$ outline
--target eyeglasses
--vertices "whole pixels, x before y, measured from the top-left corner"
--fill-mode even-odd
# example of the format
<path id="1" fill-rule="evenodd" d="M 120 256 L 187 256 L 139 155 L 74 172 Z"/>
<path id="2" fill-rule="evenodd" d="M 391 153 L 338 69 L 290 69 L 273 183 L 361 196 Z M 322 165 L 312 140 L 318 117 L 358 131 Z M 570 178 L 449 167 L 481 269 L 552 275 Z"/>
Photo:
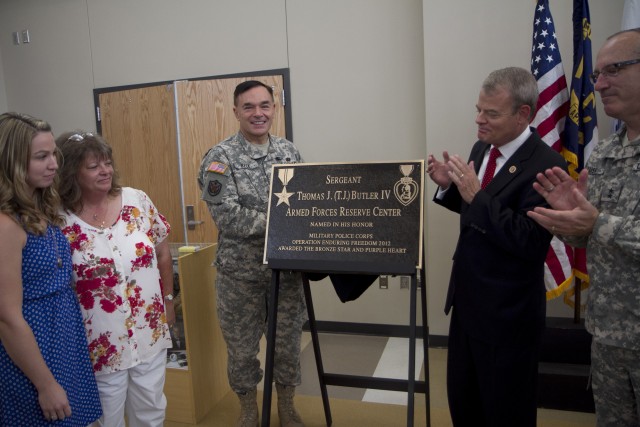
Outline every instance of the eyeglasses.
<path id="1" fill-rule="evenodd" d="M 604 66 L 601 71 L 595 71 L 589 75 L 590 80 L 594 85 L 596 83 L 600 75 L 608 77 L 616 77 L 621 69 L 627 66 L 640 63 L 640 59 L 635 59 L 631 60 L 623 61 Z"/>
<path id="2" fill-rule="evenodd" d="M 87 137 L 92 137 L 94 136 L 92 133 L 88 132 L 84 133 L 76 133 L 68 137 L 67 140 L 69 140 L 77 142 L 81 142 Z"/>

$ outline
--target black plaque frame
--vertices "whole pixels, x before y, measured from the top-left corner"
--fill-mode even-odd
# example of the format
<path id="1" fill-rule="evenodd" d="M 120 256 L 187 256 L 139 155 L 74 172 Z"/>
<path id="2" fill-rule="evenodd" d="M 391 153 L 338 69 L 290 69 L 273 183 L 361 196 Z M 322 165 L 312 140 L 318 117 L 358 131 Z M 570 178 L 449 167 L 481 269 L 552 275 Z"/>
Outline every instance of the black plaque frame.
<path id="1" fill-rule="evenodd" d="M 273 165 L 269 203 L 264 261 L 273 270 L 268 319 L 262 422 L 261 426 L 270 426 L 270 420 L 278 295 L 281 270 L 303 271 L 303 287 L 327 426 L 331 426 L 332 420 L 326 385 L 404 391 L 408 393 L 407 426 L 412 426 L 414 419 L 414 392 L 425 393 L 427 426 L 430 426 L 428 336 L 423 244 L 424 160 L 416 161 L 354 164 L 336 163 L 285 165 Z M 409 369 L 407 380 L 334 374 L 324 372 L 309 282 L 304 272 L 391 274 L 411 275 L 410 304 Z M 424 353 L 425 381 L 415 381 L 416 310 L 418 281 L 421 291 L 423 349 Z M 337 248 L 333 252 L 326 248 Z"/>

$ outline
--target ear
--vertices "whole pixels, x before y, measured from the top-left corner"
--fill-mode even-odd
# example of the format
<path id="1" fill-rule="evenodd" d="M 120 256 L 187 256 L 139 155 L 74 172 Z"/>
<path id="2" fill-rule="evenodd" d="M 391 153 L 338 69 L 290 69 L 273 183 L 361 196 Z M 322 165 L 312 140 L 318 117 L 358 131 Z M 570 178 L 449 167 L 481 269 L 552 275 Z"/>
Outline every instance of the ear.
<path id="1" fill-rule="evenodd" d="M 239 118 L 239 114 L 236 106 L 234 104 L 233 111 L 235 116 L 237 120 L 241 119 Z"/>
<path id="2" fill-rule="evenodd" d="M 531 122 L 530 121 L 531 107 L 527 105 L 521 105 L 518 110 L 518 116 L 527 123 Z"/>

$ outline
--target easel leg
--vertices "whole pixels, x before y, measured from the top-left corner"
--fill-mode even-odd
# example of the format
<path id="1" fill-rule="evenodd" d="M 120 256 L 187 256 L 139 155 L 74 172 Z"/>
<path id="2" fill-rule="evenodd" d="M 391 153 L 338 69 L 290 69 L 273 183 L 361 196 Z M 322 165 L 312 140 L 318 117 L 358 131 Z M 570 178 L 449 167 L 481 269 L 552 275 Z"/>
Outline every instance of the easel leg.
<path id="1" fill-rule="evenodd" d="M 423 343 L 425 382 L 425 395 L 426 417 L 426 427 L 431 427 L 430 410 L 430 393 L 429 380 L 430 376 L 429 367 L 429 361 L 428 344 L 429 336 L 427 314 L 426 286 L 425 281 L 425 275 L 424 268 L 420 270 L 420 288 L 421 294 L 420 296 L 422 308 L 422 321 Z"/>
<path id="2" fill-rule="evenodd" d="M 269 300 L 267 338 L 267 342 L 265 366 L 264 385 L 261 426 L 266 427 L 270 425 L 273 375 L 273 370 L 275 350 L 275 345 L 277 318 L 277 311 L 279 287 L 280 270 L 272 270 L 271 290 Z"/>
<path id="3" fill-rule="evenodd" d="M 410 317 L 409 363 L 408 376 L 408 393 L 407 416 L 407 426 L 410 427 L 414 425 L 414 402 L 415 380 L 415 362 L 416 340 L 416 296 L 417 290 L 416 279 L 416 275 L 414 274 L 411 279 Z"/>
<path id="4" fill-rule="evenodd" d="M 322 360 L 317 330 L 315 315 L 309 281 L 305 274 L 303 274 L 303 286 L 308 315 L 309 325 L 312 341 L 316 364 L 324 410 L 327 427 L 332 425 L 332 418 L 325 379 L 325 375 Z"/>

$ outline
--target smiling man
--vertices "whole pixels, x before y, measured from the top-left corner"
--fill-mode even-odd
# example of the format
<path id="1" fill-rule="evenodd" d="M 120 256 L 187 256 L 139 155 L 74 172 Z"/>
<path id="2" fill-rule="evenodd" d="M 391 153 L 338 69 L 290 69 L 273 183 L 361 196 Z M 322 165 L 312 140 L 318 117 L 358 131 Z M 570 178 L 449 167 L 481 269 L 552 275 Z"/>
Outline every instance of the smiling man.
<path id="1" fill-rule="evenodd" d="M 591 360 L 592 384 L 598 427 L 640 426 L 640 204 L 640 28 L 617 33 L 608 38 L 598 53 L 593 74 L 590 76 L 601 98 L 606 115 L 624 121 L 622 128 L 597 144 L 577 182 L 564 172 L 555 168 L 539 175 L 535 187 L 554 209 L 537 208 L 528 214 L 546 228 L 555 232 L 560 239 L 574 246 L 587 248 L 587 265 L 590 278 L 589 292 L 586 309 L 585 326 L 592 336 Z"/>
<path id="2" fill-rule="evenodd" d="M 564 159 L 543 142 L 529 123 L 534 114 L 538 95 L 537 83 L 529 71 L 521 68 L 511 67 L 492 72 L 483 83 L 476 106 L 477 141 L 472 148 L 468 164 L 460 156 L 444 153 L 444 162 L 428 155 L 427 168 L 430 178 L 440 187 L 433 201 L 460 215 L 460 232 L 454 256 L 445 311 L 451 314 L 448 348 L 447 389 L 451 415 L 454 427 L 535 427 L 537 410 L 537 368 L 539 347 L 545 319 L 544 263 L 552 235 L 525 214 L 528 210 L 545 204 L 544 198 L 532 188 L 537 173 L 554 166 L 566 167 Z"/>
<path id="3" fill-rule="evenodd" d="M 260 337 L 265 333 L 272 273 L 262 262 L 272 164 L 297 163 L 303 161 L 296 147 L 289 141 L 269 134 L 275 110 L 272 88 L 258 81 L 250 80 L 238 85 L 235 90 L 233 111 L 239 123 L 239 132 L 210 149 L 203 158 L 198 179 L 203 199 L 206 203 L 218 229 L 217 272 L 216 292 L 219 322 L 228 350 L 228 376 L 231 387 L 240 399 L 241 411 L 237 427 L 254 427 L 258 425 L 258 410 L 256 396 L 256 387 L 263 375 L 258 357 Z M 301 277 L 300 273 L 282 272 L 280 278 L 274 371 L 278 401 L 278 410 L 281 427 L 304 426 L 294 407 L 293 400 L 295 388 L 301 381 L 299 354 L 304 311 Z"/>

